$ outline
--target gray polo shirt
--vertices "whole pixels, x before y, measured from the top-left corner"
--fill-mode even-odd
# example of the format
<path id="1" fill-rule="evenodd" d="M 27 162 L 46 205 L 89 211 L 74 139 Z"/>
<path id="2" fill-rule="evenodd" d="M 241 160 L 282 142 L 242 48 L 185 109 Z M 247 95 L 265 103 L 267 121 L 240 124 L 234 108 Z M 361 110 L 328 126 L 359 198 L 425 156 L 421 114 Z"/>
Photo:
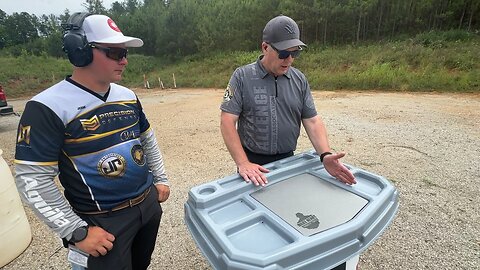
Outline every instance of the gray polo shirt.
<path id="1" fill-rule="evenodd" d="M 264 56 L 260 56 L 256 62 L 237 68 L 232 75 L 226 90 L 220 109 L 225 112 L 240 116 L 237 127 L 242 145 L 254 153 L 271 155 L 285 153 L 295 150 L 300 132 L 301 120 L 313 117 L 317 114 L 308 82 L 304 74 L 291 66 L 285 75 L 276 77 L 266 71 L 260 61 Z"/>

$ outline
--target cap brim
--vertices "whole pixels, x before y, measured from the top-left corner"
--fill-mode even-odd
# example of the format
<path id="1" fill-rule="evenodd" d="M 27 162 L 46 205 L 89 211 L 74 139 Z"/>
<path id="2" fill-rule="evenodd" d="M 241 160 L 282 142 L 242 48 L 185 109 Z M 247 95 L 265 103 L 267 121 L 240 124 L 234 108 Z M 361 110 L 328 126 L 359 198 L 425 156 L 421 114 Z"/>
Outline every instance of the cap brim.
<path id="1" fill-rule="evenodd" d="M 113 36 L 115 37 L 111 37 L 100 40 L 96 40 L 92 42 L 98 43 L 115 44 L 122 44 L 126 46 L 124 47 L 139 47 L 143 46 L 144 43 L 141 39 L 128 36 Z"/>
<path id="2" fill-rule="evenodd" d="M 281 50 L 286 50 L 293 47 L 303 46 L 307 47 L 308 46 L 298 39 L 289 39 L 291 40 L 286 40 L 275 43 L 273 45 L 276 49 Z"/>

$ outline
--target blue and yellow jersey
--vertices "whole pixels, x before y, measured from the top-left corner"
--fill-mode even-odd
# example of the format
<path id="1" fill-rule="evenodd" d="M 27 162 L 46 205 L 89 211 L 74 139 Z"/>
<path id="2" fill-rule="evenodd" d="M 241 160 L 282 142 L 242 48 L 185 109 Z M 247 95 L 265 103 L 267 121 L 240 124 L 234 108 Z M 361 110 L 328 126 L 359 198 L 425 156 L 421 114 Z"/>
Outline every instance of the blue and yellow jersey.
<path id="1" fill-rule="evenodd" d="M 150 126 L 143 112 L 141 105 L 134 92 L 122 86 L 112 83 L 109 91 L 103 96 L 89 90 L 67 78 L 32 98 L 27 104 L 21 118 L 17 135 L 15 162 L 20 164 L 35 165 L 58 165 L 60 182 L 65 189 L 65 196 L 73 208 L 80 211 L 98 211 L 110 209 L 130 198 L 137 196 L 152 184 L 153 179 L 148 167 L 140 141 L 140 134 L 149 130 Z"/>

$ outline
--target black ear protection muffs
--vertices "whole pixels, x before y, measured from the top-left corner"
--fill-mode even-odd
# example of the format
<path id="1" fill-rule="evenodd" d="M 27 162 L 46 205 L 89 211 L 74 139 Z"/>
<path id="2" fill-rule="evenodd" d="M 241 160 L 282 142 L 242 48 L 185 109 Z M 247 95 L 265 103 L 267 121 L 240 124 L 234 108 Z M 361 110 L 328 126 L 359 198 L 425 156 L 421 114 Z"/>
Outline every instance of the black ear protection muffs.
<path id="1" fill-rule="evenodd" d="M 79 67 L 83 67 L 88 65 L 92 62 L 93 58 L 93 53 L 86 36 L 84 31 L 82 27 L 84 19 L 91 14 L 86 12 L 76 12 L 69 17 L 66 24 L 61 24 L 65 31 L 63 38 L 63 50 L 68 56 L 69 60 L 74 66 Z"/>

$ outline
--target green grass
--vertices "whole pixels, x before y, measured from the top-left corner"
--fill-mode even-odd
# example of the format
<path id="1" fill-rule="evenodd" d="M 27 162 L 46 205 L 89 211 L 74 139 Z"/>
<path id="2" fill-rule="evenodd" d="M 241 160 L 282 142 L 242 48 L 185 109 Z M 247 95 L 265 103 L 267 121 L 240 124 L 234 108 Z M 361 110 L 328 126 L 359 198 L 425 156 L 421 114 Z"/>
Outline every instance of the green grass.
<path id="1" fill-rule="evenodd" d="M 480 92 L 480 36 L 462 33 L 455 32 L 426 33 L 407 40 L 354 46 L 350 45 L 333 47 L 309 46 L 295 62 L 294 66 L 303 71 L 309 80 L 311 88 L 315 90 L 341 90 L 424 91 L 457 92 Z M 152 88 L 159 88 L 159 77 L 166 87 L 173 87 L 173 73 L 178 87 L 213 88 L 225 88 L 232 73 L 239 66 L 255 61 L 260 51 L 244 52 L 236 51 L 190 56 L 175 62 L 166 62 L 166 58 L 137 55 L 129 55 L 129 65 L 121 83 L 130 87 L 143 87 L 143 78 L 145 74 Z M 0 57 L 0 83 L 7 92 L 8 97 L 17 97 L 35 94 L 48 87 L 72 72 L 68 60 L 42 56 L 31 56 L 23 54 L 19 57 Z"/>
<path id="2" fill-rule="evenodd" d="M 64 78 L 65 75 L 69 73 L 71 69 L 69 63 L 65 61 L 50 57 L 38 56 L 29 56 L 26 55 L 15 58 L 11 57 L 0 57 L 0 83 L 3 87 L 9 97 L 15 97 L 29 95 L 38 91 L 39 89 L 47 87 L 56 82 Z"/>
<path id="3" fill-rule="evenodd" d="M 446 43 L 440 48 L 431 48 L 409 41 L 390 43 L 360 46 L 359 47 L 347 46 L 339 48 L 313 49 L 308 51 L 297 63 L 297 67 L 304 70 L 309 79 L 313 89 L 352 89 L 369 90 L 373 89 L 399 91 L 436 91 L 459 92 L 478 92 L 480 88 L 480 43 L 472 41 L 459 43 L 455 42 Z"/>

